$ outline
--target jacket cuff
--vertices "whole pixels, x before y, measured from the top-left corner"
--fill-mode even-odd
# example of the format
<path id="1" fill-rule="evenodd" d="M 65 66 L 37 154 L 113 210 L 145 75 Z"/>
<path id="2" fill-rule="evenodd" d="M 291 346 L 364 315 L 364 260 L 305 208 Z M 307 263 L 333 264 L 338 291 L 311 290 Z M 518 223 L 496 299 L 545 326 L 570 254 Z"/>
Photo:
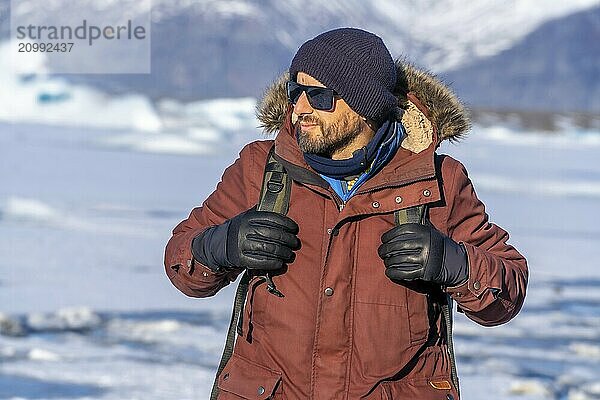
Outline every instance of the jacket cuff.
<path id="1" fill-rule="evenodd" d="M 202 232 L 193 238 L 191 242 L 191 251 L 194 259 L 214 272 L 222 272 L 233 269 L 233 265 L 230 264 L 227 258 L 227 245 L 228 229 L 231 221 L 229 220 L 220 225 L 212 226 Z"/>
<path id="2" fill-rule="evenodd" d="M 501 290 L 502 284 L 502 276 L 493 276 L 484 264 L 479 266 L 471 264 L 471 260 L 477 259 L 473 254 L 478 251 L 476 247 L 467 243 L 459 242 L 465 249 L 467 254 L 468 274 L 468 278 L 466 282 L 460 285 L 446 288 L 446 292 L 456 301 L 461 308 L 467 311 L 480 311 L 496 301 L 497 297 Z"/>
<path id="3" fill-rule="evenodd" d="M 186 295 L 194 297 L 204 297 L 212 295 L 219 289 L 230 281 L 235 280 L 235 274 L 230 271 L 216 272 L 194 259 L 192 254 L 191 243 L 193 239 L 203 231 L 189 232 L 183 240 L 185 244 L 179 247 L 177 254 L 171 259 L 166 269 L 167 274 L 172 283 Z M 228 274 L 232 275 L 230 278 Z"/>

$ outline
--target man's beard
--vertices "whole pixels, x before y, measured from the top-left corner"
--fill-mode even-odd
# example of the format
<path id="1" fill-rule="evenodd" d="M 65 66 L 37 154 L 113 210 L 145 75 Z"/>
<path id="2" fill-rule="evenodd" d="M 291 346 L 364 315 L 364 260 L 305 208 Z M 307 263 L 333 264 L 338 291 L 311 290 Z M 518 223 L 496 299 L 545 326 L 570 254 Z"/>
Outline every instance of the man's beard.
<path id="1" fill-rule="evenodd" d="M 337 121 L 327 124 L 318 117 L 310 115 L 304 116 L 300 116 L 297 121 L 298 142 L 301 150 L 306 153 L 316 154 L 329 157 L 333 154 L 349 145 L 359 136 L 363 129 L 363 123 L 359 116 L 350 114 L 344 114 Z M 300 126 L 300 122 L 318 125 L 318 132 L 316 127 L 312 128 L 311 132 L 303 133 Z"/>

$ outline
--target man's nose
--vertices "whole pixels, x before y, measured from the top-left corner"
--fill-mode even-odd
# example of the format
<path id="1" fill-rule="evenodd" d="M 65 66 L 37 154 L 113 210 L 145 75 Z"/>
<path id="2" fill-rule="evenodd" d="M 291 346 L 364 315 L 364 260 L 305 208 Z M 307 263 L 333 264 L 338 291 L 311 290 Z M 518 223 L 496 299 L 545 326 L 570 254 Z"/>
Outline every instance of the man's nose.
<path id="1" fill-rule="evenodd" d="M 302 92 L 295 105 L 294 106 L 293 112 L 297 115 L 311 114 L 314 110 L 310 104 L 307 97 L 306 92 Z"/>

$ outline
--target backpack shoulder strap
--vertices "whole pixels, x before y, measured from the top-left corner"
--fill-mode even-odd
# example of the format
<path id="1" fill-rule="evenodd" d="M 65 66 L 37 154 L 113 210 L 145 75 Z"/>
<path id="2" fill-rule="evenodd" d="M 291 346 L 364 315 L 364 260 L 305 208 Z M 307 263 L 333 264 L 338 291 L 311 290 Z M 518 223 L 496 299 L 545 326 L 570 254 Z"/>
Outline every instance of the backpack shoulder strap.
<path id="1" fill-rule="evenodd" d="M 269 151 L 263 177 L 262 186 L 257 207 L 258 211 L 271 211 L 285 215 L 288 211 L 291 188 L 291 180 L 281 163 L 274 156 L 274 144 Z M 241 337 L 243 334 L 242 330 L 244 307 L 249 287 L 250 277 L 246 271 L 244 271 L 237 288 L 230 322 L 225 345 L 213 385 L 210 398 L 212 400 L 216 400 L 219 394 L 218 381 L 220 375 L 232 355 L 236 337 L 236 331 Z"/>
<path id="2" fill-rule="evenodd" d="M 409 223 L 426 224 L 426 205 L 419 205 L 395 211 L 395 224 L 398 225 Z"/>
<path id="3" fill-rule="evenodd" d="M 449 294 L 444 294 L 444 300 L 440 303 L 446 329 L 446 342 L 451 361 L 451 378 L 457 391 L 459 391 L 459 383 L 456 365 L 455 352 L 454 352 L 452 331 L 453 327 L 453 317 L 452 313 L 453 309 L 453 301 Z M 395 214 L 395 224 L 397 225 L 409 223 L 428 224 L 427 209 L 427 205 L 419 205 L 396 211 Z"/>
<path id="4" fill-rule="evenodd" d="M 263 182 L 257 209 L 260 211 L 269 211 L 281 214 L 286 215 L 289 209 L 289 204 L 291 188 L 291 180 L 288 175 L 283 166 L 274 156 L 274 145 L 270 151 L 268 156 L 263 178 Z"/>

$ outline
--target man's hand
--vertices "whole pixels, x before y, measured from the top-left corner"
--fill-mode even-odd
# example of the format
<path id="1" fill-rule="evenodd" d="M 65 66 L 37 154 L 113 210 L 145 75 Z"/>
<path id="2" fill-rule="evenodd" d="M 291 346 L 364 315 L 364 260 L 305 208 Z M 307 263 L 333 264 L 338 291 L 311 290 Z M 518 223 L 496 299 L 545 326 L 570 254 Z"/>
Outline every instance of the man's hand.
<path id="1" fill-rule="evenodd" d="M 227 246 L 227 256 L 232 265 L 250 269 L 265 270 L 274 270 L 282 268 L 283 264 L 292 262 L 295 257 L 293 250 L 299 249 L 300 242 L 296 235 L 299 229 L 297 224 L 288 217 L 274 212 L 250 210 L 233 218 L 229 226 Z"/>
<path id="2" fill-rule="evenodd" d="M 432 282 L 446 286 L 456 286 L 465 282 L 468 278 L 468 262 L 465 249 L 460 245 L 431 226 L 410 223 L 397 226 L 385 233 L 382 237 L 382 244 L 378 250 L 379 256 L 383 259 L 386 269 L 385 273 L 391 280 L 420 280 Z"/>
<path id="3" fill-rule="evenodd" d="M 298 227 L 296 223 L 288 217 L 277 213 L 250 209 L 232 218 L 221 225 L 209 228 L 194 239 L 192 243 L 192 250 L 194 258 L 215 271 L 243 268 L 267 271 L 281 269 L 285 263 L 291 263 L 295 257 L 294 250 L 300 249 L 300 242 L 297 237 Z"/>

